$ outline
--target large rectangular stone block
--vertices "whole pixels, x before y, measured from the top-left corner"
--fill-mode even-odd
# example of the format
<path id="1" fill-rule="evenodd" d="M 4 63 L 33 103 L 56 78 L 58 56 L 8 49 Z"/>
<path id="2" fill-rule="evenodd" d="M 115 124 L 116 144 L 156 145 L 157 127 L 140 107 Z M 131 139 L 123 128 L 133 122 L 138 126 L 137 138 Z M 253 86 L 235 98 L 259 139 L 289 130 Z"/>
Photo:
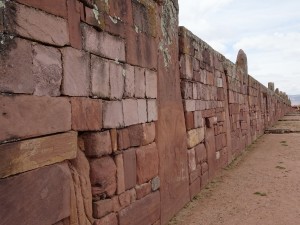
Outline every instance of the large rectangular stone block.
<path id="1" fill-rule="evenodd" d="M 71 176 L 67 163 L 57 164 L 48 166 L 5 179 L 0 179 L 0 216 L 1 220 L 0 224 L 7 225 L 29 225 L 54 224 L 70 216 L 70 199 L 71 180 Z"/>
<path id="2" fill-rule="evenodd" d="M 194 147 L 204 140 L 204 128 L 202 127 L 203 128 L 199 128 L 188 131 L 187 136 L 187 142 L 188 148 L 192 148 Z"/>
<path id="3" fill-rule="evenodd" d="M 160 194 L 159 192 L 155 192 L 151 194 L 142 199 L 135 202 L 126 208 L 120 211 L 119 216 L 119 224 L 122 225 L 147 225 L 152 224 L 158 220 L 159 220 L 160 216 Z"/>
<path id="4" fill-rule="evenodd" d="M 1 127 L 6 129 L 0 129 L 0 142 L 3 141 L 15 139 L 19 139 L 32 137 L 67 131 L 71 130 L 71 106 L 69 100 L 64 98 L 41 97 L 22 95 L 17 96 L 11 95 L 0 95 L 0 127 Z"/>
<path id="5" fill-rule="evenodd" d="M 60 162 L 65 160 L 72 159 L 76 157 L 77 147 L 77 132 L 70 132 L 39 138 L 33 139 L 17 142 L 0 145 L 0 178 L 6 177 L 12 175 L 28 171 L 34 169 Z"/>

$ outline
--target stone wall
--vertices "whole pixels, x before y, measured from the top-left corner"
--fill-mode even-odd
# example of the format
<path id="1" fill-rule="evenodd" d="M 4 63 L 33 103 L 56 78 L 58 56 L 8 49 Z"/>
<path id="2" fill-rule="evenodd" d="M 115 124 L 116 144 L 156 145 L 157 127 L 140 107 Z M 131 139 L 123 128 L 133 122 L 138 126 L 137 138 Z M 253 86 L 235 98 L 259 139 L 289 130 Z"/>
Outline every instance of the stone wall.
<path id="1" fill-rule="evenodd" d="M 228 164 L 271 125 L 288 111 L 290 105 L 284 94 L 280 95 L 260 84 L 247 74 L 247 60 L 244 53 L 240 51 L 236 65 L 230 62 L 184 28 L 178 29 L 178 3 L 174 0 L 113 0 L 51 0 L 0 0 L 0 128 L 0 224 L 47 225 L 135 225 L 164 224 L 204 187 L 217 172 Z"/>

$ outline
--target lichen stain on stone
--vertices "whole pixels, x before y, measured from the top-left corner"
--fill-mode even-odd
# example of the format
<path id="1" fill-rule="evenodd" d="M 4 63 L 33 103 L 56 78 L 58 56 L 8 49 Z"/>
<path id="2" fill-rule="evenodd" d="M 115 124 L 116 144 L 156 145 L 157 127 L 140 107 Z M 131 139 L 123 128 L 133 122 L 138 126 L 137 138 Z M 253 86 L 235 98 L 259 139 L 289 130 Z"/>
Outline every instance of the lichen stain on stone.
<path id="1" fill-rule="evenodd" d="M 171 56 L 169 53 L 169 46 L 172 45 L 174 39 L 178 40 L 177 39 L 178 29 L 178 20 L 177 11 L 173 4 L 173 2 L 169 0 L 166 0 L 163 5 L 162 8 L 161 29 L 163 38 L 161 41 L 159 45 L 159 49 L 163 54 L 165 67 L 169 67 L 171 60 Z"/>
<path id="2" fill-rule="evenodd" d="M 101 25 L 100 18 L 99 19 L 100 15 L 97 5 L 94 4 L 93 11 L 92 9 L 95 18 L 98 22 L 99 25 Z"/>

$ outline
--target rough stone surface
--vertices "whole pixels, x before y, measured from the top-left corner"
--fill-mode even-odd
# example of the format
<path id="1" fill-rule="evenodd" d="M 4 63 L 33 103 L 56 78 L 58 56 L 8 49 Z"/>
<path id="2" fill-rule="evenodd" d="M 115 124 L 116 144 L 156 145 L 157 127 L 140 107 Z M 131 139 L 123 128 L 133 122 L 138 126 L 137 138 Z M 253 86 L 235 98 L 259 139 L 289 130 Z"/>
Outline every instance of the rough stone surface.
<path id="1" fill-rule="evenodd" d="M 104 155 L 108 155 L 108 154 L 112 153 L 111 138 L 110 133 L 109 131 L 105 131 L 103 132 L 90 132 L 82 135 L 82 137 L 84 141 L 85 148 L 85 152 L 87 156 L 96 157 L 100 157 Z"/>
<path id="2" fill-rule="evenodd" d="M 146 87 L 145 80 L 145 69 L 137 67 L 135 67 L 135 97 L 138 98 L 145 98 Z"/>
<path id="3" fill-rule="evenodd" d="M 82 131 L 86 131 L 101 130 L 102 126 L 102 101 L 100 100 L 85 98 L 79 98 L 75 97 L 77 98 L 71 98 L 72 114 L 72 129 L 75 130 Z"/>
<path id="4" fill-rule="evenodd" d="M 138 109 L 137 108 L 138 114 L 138 119 L 139 123 L 146 123 L 147 121 L 147 103 L 146 99 L 137 99 Z"/>
<path id="5" fill-rule="evenodd" d="M 0 207 L 1 224 L 6 224 L 15 225 L 20 224 L 29 225 L 52 224 L 62 220 L 70 215 L 70 195 L 71 175 L 67 164 L 64 163 L 48 166 L 5 179 L 1 179 L 0 184 L 0 198 L 1 202 Z"/>
<path id="6" fill-rule="evenodd" d="M 95 225 L 118 225 L 118 221 L 117 216 L 115 213 L 112 213 L 108 215 L 99 220 L 96 220 L 94 224 Z"/>
<path id="7" fill-rule="evenodd" d="M 138 104 L 137 100 L 131 99 L 124 99 L 123 101 L 122 99 L 123 108 L 124 122 L 125 126 L 128 126 L 139 123 L 138 110 Z"/>
<path id="8" fill-rule="evenodd" d="M 151 187 L 152 191 L 155 191 L 159 189 L 160 187 L 160 179 L 158 176 L 154 178 L 151 180 Z"/>
<path id="9" fill-rule="evenodd" d="M 135 77 L 134 71 L 134 67 L 129 65 L 126 65 L 125 70 L 125 89 L 124 96 L 127 97 L 134 97 L 135 91 L 135 80 L 134 75 Z"/>
<path id="10" fill-rule="evenodd" d="M 90 58 L 89 54 L 79 50 L 69 47 L 62 49 L 63 59 L 63 79 L 62 94 L 70 96 L 90 96 Z"/>
<path id="11" fill-rule="evenodd" d="M 146 87 L 146 97 L 149 98 L 157 98 L 157 76 L 156 72 L 148 70 L 147 69 L 145 73 Z"/>
<path id="12" fill-rule="evenodd" d="M 155 143 L 150 145 L 138 148 L 136 151 L 137 167 L 137 180 L 138 184 L 142 184 L 148 181 L 154 177 L 158 175 L 158 167 L 159 163 L 158 154 L 156 146 L 156 144 Z M 151 165 L 151 166 L 148 165 L 152 164 Z"/>
<path id="13" fill-rule="evenodd" d="M 61 162 L 65 160 L 72 159 L 76 157 L 77 149 L 77 133 L 73 132 L 68 132 L 70 133 L 65 133 L 39 138 L 16 142 L 0 145 L 0 178 L 6 177 L 12 175 L 24 172 L 38 168 L 48 165 Z"/>
<path id="14" fill-rule="evenodd" d="M 138 185 L 137 185 L 135 189 L 136 191 L 136 196 L 138 200 L 143 198 L 147 195 L 151 193 L 152 188 L 152 184 L 150 183 L 144 183 L 146 184 Z"/>
<path id="15" fill-rule="evenodd" d="M 97 196 L 102 197 L 109 196 L 109 197 L 113 196 L 116 190 L 117 185 L 116 184 L 116 170 L 117 172 L 116 166 L 112 158 L 108 156 L 98 159 L 94 159 L 90 161 L 91 175 L 90 173 L 91 182 L 93 189 L 93 196 Z"/>
<path id="16" fill-rule="evenodd" d="M 69 102 L 66 98 L 39 97 L 22 95 L 18 96 L 8 96 L 0 95 L 0 127 L 6 127 L 0 130 L 0 141 L 33 137 L 54 133 L 69 131 L 71 128 L 71 106 Z M 18 123 L 14 122 L 18 120 Z"/>
<path id="17" fill-rule="evenodd" d="M 98 202 L 93 202 L 93 217 L 97 219 L 101 218 L 107 215 L 113 211 L 113 203 L 111 199 L 104 199 L 106 200 L 96 201 Z"/>
<path id="18" fill-rule="evenodd" d="M 188 148 L 192 148 L 194 147 L 204 140 L 204 128 L 197 128 L 199 129 L 194 129 L 189 131 L 187 134 L 187 138 Z"/>
<path id="19" fill-rule="evenodd" d="M 115 156 L 115 161 L 117 169 L 117 194 L 120 194 L 124 192 L 125 190 L 125 182 L 124 165 L 123 154 L 120 154 Z"/>
<path id="20" fill-rule="evenodd" d="M 124 165 L 125 185 L 125 190 L 131 189 L 131 188 L 135 187 L 137 178 L 137 171 L 136 160 L 137 162 L 136 153 L 136 149 L 130 149 L 125 151 L 124 151 L 123 155 Z"/>
<path id="21" fill-rule="evenodd" d="M 124 126 L 124 122 L 122 106 L 122 102 L 120 101 L 104 101 L 103 104 L 103 127 L 106 128 L 116 128 Z"/>
<path id="22" fill-rule="evenodd" d="M 110 76 L 109 78 L 110 69 L 110 65 L 109 61 L 93 55 L 91 55 L 91 91 L 93 96 L 95 96 L 103 98 L 109 98 L 110 91 L 109 84 Z"/>
<path id="23" fill-rule="evenodd" d="M 144 123 L 146 124 L 142 124 L 143 130 L 143 136 L 142 145 L 147 145 L 151 143 L 155 140 L 156 133 L 155 128 L 155 123 Z"/>
<path id="24" fill-rule="evenodd" d="M 160 196 L 159 192 L 155 192 L 151 194 L 142 199 L 137 201 L 126 208 L 120 211 L 119 216 L 119 224 L 122 225 L 147 225 L 152 224 L 158 220 L 160 216 Z"/>
<path id="25" fill-rule="evenodd" d="M 207 154 L 206 149 L 204 144 L 200 144 L 195 147 L 196 159 L 197 163 L 202 163 L 206 161 L 207 159 Z"/>
<path id="26" fill-rule="evenodd" d="M 147 99 L 147 108 L 148 122 L 156 121 L 158 119 L 157 110 L 157 101 L 153 99 L 149 99 L 148 101 Z"/>
<path id="27" fill-rule="evenodd" d="M 125 73 L 122 66 L 113 62 L 110 62 L 110 67 L 109 71 L 110 75 L 110 99 L 122 99 L 124 91 L 124 77 L 123 73 Z"/>

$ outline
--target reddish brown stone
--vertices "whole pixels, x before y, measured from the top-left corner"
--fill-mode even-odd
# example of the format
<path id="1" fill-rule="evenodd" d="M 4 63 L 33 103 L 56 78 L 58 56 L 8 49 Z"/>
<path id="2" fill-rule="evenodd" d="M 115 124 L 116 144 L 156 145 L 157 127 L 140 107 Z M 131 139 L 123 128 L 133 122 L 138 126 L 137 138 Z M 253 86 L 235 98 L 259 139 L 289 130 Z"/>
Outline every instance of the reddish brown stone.
<path id="1" fill-rule="evenodd" d="M 118 139 L 117 133 L 117 129 L 112 129 L 110 130 L 111 142 L 113 152 L 117 151 L 118 149 L 118 141 L 117 137 Z"/>
<path id="2" fill-rule="evenodd" d="M 0 127 L 5 127 L 5 129 L 0 129 L 0 141 L 22 138 L 26 138 L 61 132 L 69 131 L 71 128 L 71 106 L 69 102 L 66 98 L 39 97 L 22 95 L 16 96 L 8 96 L 0 95 Z"/>
<path id="3" fill-rule="evenodd" d="M 216 170 L 216 152 L 215 139 L 214 132 L 213 128 L 208 128 L 207 130 L 206 128 L 205 139 L 205 144 L 207 151 L 208 162 L 209 168 L 209 177 L 210 179 L 214 177 Z"/>
<path id="4" fill-rule="evenodd" d="M 146 146 L 141 147 L 136 150 L 137 166 L 137 180 L 138 184 L 142 184 L 148 181 L 158 175 L 158 155 L 156 145 L 154 142 L 153 144 Z M 148 165 L 152 164 L 151 165 L 151 166 Z"/>
<path id="5" fill-rule="evenodd" d="M 136 194 L 135 189 L 130 189 L 132 190 L 129 190 L 119 195 L 119 200 L 121 208 L 125 208 L 126 207 L 136 200 Z"/>
<path id="6" fill-rule="evenodd" d="M 102 101 L 100 100 L 95 100 L 87 98 L 71 98 L 72 114 L 72 128 L 73 130 L 84 131 L 97 130 L 101 130 L 102 128 Z"/>
<path id="7" fill-rule="evenodd" d="M 138 200 L 143 198 L 150 193 L 151 193 L 151 185 L 150 183 L 146 183 L 141 185 L 136 186 L 136 195 Z"/>
<path id="8" fill-rule="evenodd" d="M 114 1 L 110 1 L 109 4 L 109 12 L 111 16 L 117 17 L 124 21 L 125 21 L 130 24 L 132 24 L 132 8 L 131 1 L 116 0 Z"/>
<path id="9" fill-rule="evenodd" d="M 136 124 L 138 125 L 135 125 L 128 127 L 128 131 L 130 142 L 130 146 L 133 147 L 141 146 L 143 141 L 143 126 L 140 124 Z"/>
<path id="10" fill-rule="evenodd" d="M 155 140 L 156 133 L 155 128 L 155 123 L 144 123 L 146 124 L 142 124 L 143 130 L 143 136 L 142 145 L 147 145 L 151 143 Z"/>
<path id="11" fill-rule="evenodd" d="M 118 148 L 118 150 L 122 150 L 126 149 L 130 147 L 130 141 L 128 128 L 123 128 L 125 129 L 121 129 L 117 131 Z"/>
<path id="12" fill-rule="evenodd" d="M 72 159 L 76 157 L 77 149 L 77 133 L 73 132 L 69 132 L 67 133 L 59 134 L 45 137 L 32 139 L 0 145 L 0 178 L 6 177 L 38 168 L 56 163 L 61 162 L 65 160 Z"/>
<path id="13" fill-rule="evenodd" d="M 209 117 L 213 117 L 215 114 L 215 110 L 213 109 L 210 109 L 202 111 L 202 117 L 204 118 Z"/>
<path id="14" fill-rule="evenodd" d="M 151 194 L 142 199 L 137 201 L 126 208 L 120 211 L 119 216 L 119 224 L 122 225 L 147 225 L 152 224 L 157 221 L 160 217 L 160 196 L 159 192 L 155 192 Z"/>
<path id="15" fill-rule="evenodd" d="M 208 117 L 210 118 L 206 118 L 205 122 L 206 120 L 206 126 L 209 128 L 213 128 L 215 124 L 216 126 L 217 122 L 217 117 Z"/>
<path id="16" fill-rule="evenodd" d="M 194 116 L 193 112 L 185 112 L 185 117 L 186 129 L 189 130 L 194 129 L 195 127 L 194 120 Z"/>
<path id="17" fill-rule="evenodd" d="M 157 108 L 157 101 L 154 99 L 148 99 L 147 102 L 147 109 L 148 115 L 147 113 L 148 122 L 157 121 L 158 117 Z"/>
<path id="18" fill-rule="evenodd" d="M 95 225 L 118 225 L 118 221 L 117 216 L 115 213 L 112 213 L 108 215 L 99 220 L 97 220 L 92 224 Z"/>
<path id="19" fill-rule="evenodd" d="M 137 99 L 138 109 L 138 115 L 139 123 L 146 123 L 147 121 L 147 103 L 146 99 Z"/>
<path id="20" fill-rule="evenodd" d="M 127 97 L 134 97 L 135 89 L 135 80 L 134 75 L 135 77 L 134 71 L 134 67 L 130 65 L 126 64 L 125 69 L 125 89 L 124 96 Z"/>
<path id="21" fill-rule="evenodd" d="M 110 62 L 107 60 L 101 58 L 94 55 L 91 55 L 91 87 L 92 95 L 95 96 L 103 98 L 109 98 L 109 94 L 110 88 L 109 84 L 110 74 Z"/>
<path id="22" fill-rule="evenodd" d="M 18 0 L 16 1 L 26 5 L 31 6 L 34 8 L 40 9 L 49 13 L 52 14 L 62 17 L 66 18 L 67 16 L 67 11 L 66 0 L 53 0 L 49 2 L 48 0 Z"/>
<path id="23" fill-rule="evenodd" d="M 106 196 L 106 195 L 110 197 L 113 196 L 116 190 L 116 166 L 112 158 L 108 156 L 99 159 L 95 159 L 91 160 L 90 165 L 91 170 L 90 173 L 91 183 L 93 187 L 93 196 Z"/>
<path id="24" fill-rule="evenodd" d="M 125 185 L 125 189 L 127 190 L 132 188 L 135 187 L 136 183 L 137 173 L 136 163 L 137 165 L 136 150 L 134 149 L 129 149 L 125 151 L 124 151 L 123 155 L 124 165 Z"/>
<path id="25" fill-rule="evenodd" d="M 190 200 L 194 200 L 193 199 L 200 191 L 200 182 L 201 182 L 200 178 L 197 178 L 190 186 Z"/>
<path id="26" fill-rule="evenodd" d="M 146 89 L 145 82 L 145 69 L 137 67 L 135 67 L 135 97 L 138 98 L 145 98 Z"/>
<path id="27" fill-rule="evenodd" d="M 137 100 L 131 99 L 125 99 L 123 100 L 122 101 L 123 106 L 124 124 L 126 126 L 128 126 L 139 123 L 138 110 L 138 105 Z"/>
<path id="28" fill-rule="evenodd" d="M 110 133 L 109 131 L 105 131 L 103 132 L 90 132 L 83 135 L 82 137 L 84 140 L 85 148 L 85 152 L 87 156 L 96 157 L 100 157 L 104 155 L 108 155 L 108 154 L 112 153 L 112 150 Z"/>
<path id="29" fill-rule="evenodd" d="M 187 152 L 188 156 L 188 158 L 189 172 L 191 172 L 195 170 L 196 170 L 196 161 L 195 154 L 195 150 L 193 147 L 191 150 L 190 148 Z"/>
<path id="30" fill-rule="evenodd" d="M 207 161 L 207 154 L 205 146 L 202 142 L 201 144 L 200 144 L 195 147 L 196 159 L 197 164 L 202 163 L 206 161 Z"/>
<path id="31" fill-rule="evenodd" d="M 194 118 L 195 128 L 198 128 L 203 126 L 203 120 L 201 111 L 195 111 L 194 114 Z"/>
<path id="32" fill-rule="evenodd" d="M 122 102 L 120 101 L 104 101 L 103 104 L 103 127 L 106 128 L 116 128 L 124 126 L 123 112 L 122 107 Z"/>
<path id="33" fill-rule="evenodd" d="M 124 166 L 123 155 L 121 154 L 117 155 L 116 154 L 115 161 L 117 169 L 117 194 L 120 194 L 124 192 L 125 190 L 125 183 Z"/>
<path id="34" fill-rule="evenodd" d="M 110 16 L 106 14 L 103 15 L 104 23 L 105 23 L 104 30 L 110 33 L 119 37 L 125 38 L 125 25 L 123 21 L 122 21 L 118 18 Z M 123 2 L 122 4 L 124 4 Z"/>
<path id="35" fill-rule="evenodd" d="M 204 175 L 207 171 L 208 173 L 209 167 L 208 169 L 208 164 L 205 162 L 201 164 L 201 174 Z"/>
<path id="36" fill-rule="evenodd" d="M 11 25 L 14 26 L 10 28 L 12 32 L 15 32 L 19 35 L 30 39 L 35 40 L 49 44 L 54 45 L 60 46 L 64 46 L 69 44 L 69 37 L 66 20 L 33 8 L 18 4 L 15 4 L 16 15 L 14 20 L 15 24 Z"/>
<path id="37" fill-rule="evenodd" d="M 23 224 L 37 225 L 44 224 L 53 224 L 69 216 L 70 214 L 70 194 L 71 176 L 67 163 L 57 164 L 50 166 L 48 166 L 5 179 L 1 179 L 0 184 L 0 198 L 1 202 L 0 207 L 0 211 L 1 223 L 4 224 L 16 225 Z"/>
<path id="38" fill-rule="evenodd" d="M 205 172 L 201 177 L 201 188 L 203 188 L 208 184 L 209 178 L 209 172 Z"/>
<path id="39" fill-rule="evenodd" d="M 145 73 L 146 89 L 146 97 L 149 98 L 157 98 L 157 73 L 153 71 L 149 70 L 146 70 Z"/>
<path id="40" fill-rule="evenodd" d="M 124 91 L 124 71 L 122 66 L 114 62 L 110 62 L 110 66 L 109 71 L 110 77 L 109 82 L 110 80 L 110 99 L 122 99 Z"/>
<path id="41" fill-rule="evenodd" d="M 63 65 L 64 71 L 62 91 L 63 95 L 76 96 L 90 96 L 90 58 L 89 54 L 70 47 L 62 48 L 63 58 Z"/>
<path id="42" fill-rule="evenodd" d="M 97 219 L 101 218 L 107 215 L 113 211 L 113 201 L 110 199 L 104 199 L 106 200 L 96 201 L 98 202 L 93 202 L 93 217 Z"/>
<path id="43" fill-rule="evenodd" d="M 82 49 L 82 38 L 80 24 L 80 16 L 81 18 L 80 11 L 81 11 L 80 8 L 83 7 L 81 2 L 80 4 L 77 0 L 76 0 L 67 0 L 68 23 L 69 37 L 70 42 L 71 46 L 77 49 Z"/>

